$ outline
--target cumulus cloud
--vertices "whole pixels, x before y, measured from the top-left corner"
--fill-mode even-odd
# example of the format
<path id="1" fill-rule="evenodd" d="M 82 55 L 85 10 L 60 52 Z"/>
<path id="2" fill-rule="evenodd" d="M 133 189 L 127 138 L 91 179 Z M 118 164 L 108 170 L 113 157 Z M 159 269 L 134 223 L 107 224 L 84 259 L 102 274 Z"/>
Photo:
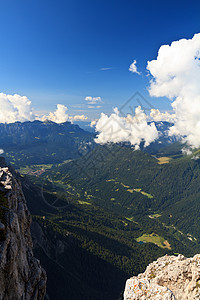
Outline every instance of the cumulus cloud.
<path id="1" fill-rule="evenodd" d="M 77 115 L 69 117 L 67 113 L 68 109 L 65 105 L 58 104 L 55 112 L 51 112 L 47 115 L 42 115 L 38 111 L 38 115 L 34 114 L 31 101 L 25 96 L 21 96 L 17 94 L 12 95 L 8 95 L 0 92 L 0 123 L 13 123 L 17 121 L 23 122 L 28 121 L 33 121 L 36 119 L 43 121 L 48 120 L 58 123 L 63 123 L 69 120 L 76 121 L 80 120 L 84 121 L 88 119 L 84 114 L 80 115 Z M 97 97 L 91 100 L 96 103 L 101 101 L 101 97 Z M 2 154 L 4 150 L 0 149 L 0 154 Z M 96 108 L 99 106 L 95 106 Z"/>
<path id="2" fill-rule="evenodd" d="M 52 121 L 56 123 L 63 123 L 69 120 L 69 117 L 67 113 L 68 108 L 64 105 L 60 104 L 57 104 L 57 108 L 55 112 L 50 112 L 48 116 L 44 116 L 40 119 L 43 121 L 47 120 Z"/>
<path id="3" fill-rule="evenodd" d="M 192 153 L 191 149 L 186 147 L 185 146 L 182 150 L 182 153 L 185 155 L 191 155 Z"/>
<path id="4" fill-rule="evenodd" d="M 82 114 L 83 115 L 76 115 L 72 117 L 72 120 L 76 121 L 80 121 L 78 120 L 83 121 L 84 121 L 88 119 L 88 117 Z"/>
<path id="5" fill-rule="evenodd" d="M 160 110 L 158 109 L 151 109 L 150 114 L 150 120 L 152 120 L 156 122 L 163 121 L 167 122 L 174 123 L 176 118 L 176 114 L 171 114 L 167 112 L 160 112 Z"/>
<path id="6" fill-rule="evenodd" d="M 136 64 L 137 63 L 135 59 L 133 62 L 129 67 L 129 71 L 133 73 L 138 73 L 136 74 L 140 75 L 140 72 L 138 72 Z"/>
<path id="7" fill-rule="evenodd" d="M 32 109 L 31 102 L 26 96 L 21 96 L 17 94 L 12 95 L 8 95 L 3 93 L 0 93 L 0 123 L 13 123 L 17 121 L 22 121 L 20 122 L 29 121 L 33 121 L 35 118 L 34 114 Z"/>
<path id="8" fill-rule="evenodd" d="M 97 122 L 96 126 L 96 130 L 98 133 L 97 137 L 95 141 L 98 143 L 103 144 L 113 142 L 113 143 L 124 142 L 130 142 L 137 150 L 139 147 L 141 142 L 144 141 L 144 145 L 145 147 L 158 138 L 158 132 L 154 123 L 148 124 L 147 121 L 147 116 L 139 105 L 135 110 L 135 115 L 133 116 L 129 115 L 125 118 L 121 117 L 117 108 L 115 108 L 113 113 L 109 116 L 103 113 L 102 113 L 100 118 Z"/>
<path id="9" fill-rule="evenodd" d="M 164 45 L 159 48 L 157 59 L 148 62 L 147 68 L 153 77 L 152 82 L 151 80 L 149 91 L 151 96 L 161 97 L 165 96 L 171 99 L 172 103 L 172 107 L 176 115 L 175 124 L 170 130 L 170 135 L 179 135 L 183 137 L 183 142 L 186 142 L 194 148 L 200 147 L 200 70 L 200 32 L 191 39 L 182 39 L 174 42 L 170 45 Z"/>
<path id="10" fill-rule="evenodd" d="M 93 120 L 92 122 L 91 120 L 90 127 L 95 127 L 98 120 Z"/>
<path id="11" fill-rule="evenodd" d="M 87 96 L 86 98 L 85 96 L 85 101 L 87 101 L 87 103 L 91 105 L 95 105 L 99 103 L 102 103 L 102 101 L 101 97 L 97 97 Z"/>

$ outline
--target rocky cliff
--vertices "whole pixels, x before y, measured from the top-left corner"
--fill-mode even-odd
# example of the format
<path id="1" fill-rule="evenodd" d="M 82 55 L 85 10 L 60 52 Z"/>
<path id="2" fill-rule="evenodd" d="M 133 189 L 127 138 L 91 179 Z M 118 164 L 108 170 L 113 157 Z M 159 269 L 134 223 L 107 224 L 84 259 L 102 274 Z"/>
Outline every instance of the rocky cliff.
<path id="1" fill-rule="evenodd" d="M 30 231 L 30 225 L 31 221 L 30 214 L 27 208 L 24 196 L 22 192 L 21 186 L 14 173 L 11 169 L 7 167 L 4 160 L 0 158 L 0 300 L 32 300 L 30 299 L 39 300 L 44 300 L 46 288 L 46 273 L 42 268 L 39 261 L 33 256 L 32 247 L 32 241 Z"/>
<path id="2" fill-rule="evenodd" d="M 147 299 L 162 300 L 195 300 L 200 299 L 200 255 L 198 254 L 191 258 L 186 258 L 182 255 L 176 256 L 169 256 L 167 255 L 150 264 L 146 270 L 143 274 L 139 274 L 137 277 L 133 277 L 127 280 L 124 294 L 124 300 L 132 300 L 139 299 L 143 300 Z"/>

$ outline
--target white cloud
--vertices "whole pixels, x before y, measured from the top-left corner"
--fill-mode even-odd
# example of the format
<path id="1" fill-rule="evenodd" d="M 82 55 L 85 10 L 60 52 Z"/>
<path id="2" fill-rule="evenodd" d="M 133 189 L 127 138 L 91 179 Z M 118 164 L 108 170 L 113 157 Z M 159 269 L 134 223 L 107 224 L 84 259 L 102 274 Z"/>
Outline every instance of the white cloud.
<path id="1" fill-rule="evenodd" d="M 8 95 L 3 93 L 0 93 L 0 123 L 13 123 L 17 121 L 22 121 L 20 122 L 29 121 L 33 121 L 35 118 L 34 114 L 32 109 L 31 102 L 26 96 L 21 96 L 16 94 L 12 95 Z"/>
<path id="2" fill-rule="evenodd" d="M 72 120 L 76 121 L 81 120 L 79 121 L 84 121 L 88 119 L 88 117 L 82 114 L 83 115 L 76 115 L 72 117 Z"/>
<path id="3" fill-rule="evenodd" d="M 48 116 L 44 116 L 40 119 L 43 121 L 48 120 L 52 121 L 56 123 L 63 123 L 69 120 L 69 117 L 67 113 L 68 108 L 64 105 L 60 104 L 57 104 L 57 108 L 55 112 L 50 112 Z"/>
<path id="4" fill-rule="evenodd" d="M 122 142 L 129 142 L 134 145 L 137 150 L 141 142 L 144 141 L 144 145 L 145 147 L 158 138 L 158 132 L 154 123 L 148 124 L 147 121 L 147 116 L 139 105 L 135 110 L 134 118 L 129 114 L 126 118 L 120 117 L 119 112 L 117 108 L 115 108 L 113 113 L 109 116 L 103 113 L 102 113 L 100 118 L 97 122 L 96 127 L 96 131 L 99 133 L 95 141 L 98 143 L 103 144 L 111 142 L 115 143 Z"/>
<path id="5" fill-rule="evenodd" d="M 88 105 L 88 108 L 91 109 L 98 109 L 102 107 L 103 106 L 90 105 Z"/>
<path id="6" fill-rule="evenodd" d="M 92 122 L 91 120 L 90 127 L 92 127 L 96 126 L 96 124 L 98 120 L 93 120 Z"/>
<path id="7" fill-rule="evenodd" d="M 105 68 L 100 68 L 100 71 L 105 71 L 114 69 L 111 67 L 103 67 Z"/>
<path id="8" fill-rule="evenodd" d="M 34 121 L 36 118 L 42 121 L 49 120 L 58 123 L 63 123 L 71 119 L 72 121 L 83 120 L 87 120 L 87 116 L 83 115 L 76 115 L 70 118 L 67 112 L 68 108 L 64 105 L 58 104 L 55 112 L 51 112 L 47 115 L 44 115 L 44 113 L 38 111 L 38 113 L 34 115 L 31 101 L 25 96 L 21 96 L 17 94 L 12 95 L 8 95 L 0 92 L 0 123 L 13 123 L 17 121 L 23 122 L 26 121 Z M 98 102 L 100 97 L 97 97 L 92 100 Z M 1 151 L 4 151 L 0 148 L 0 154 L 2 154 Z M 96 108 L 98 107 L 94 106 Z"/>
<path id="9" fill-rule="evenodd" d="M 151 109 L 150 114 L 150 119 L 156 122 L 162 121 L 171 122 L 169 123 L 174 123 L 176 118 L 176 114 L 171 114 L 167 112 L 160 112 L 160 110 L 158 109 Z"/>
<path id="10" fill-rule="evenodd" d="M 1 156 L 4 152 L 4 150 L 2 149 L 0 149 L 0 154 Z"/>
<path id="11" fill-rule="evenodd" d="M 172 107 L 176 115 L 175 124 L 170 130 L 170 135 L 179 135 L 183 137 L 183 142 L 186 142 L 194 148 L 196 147 L 200 147 L 200 33 L 195 35 L 192 39 L 182 39 L 174 42 L 170 45 L 164 45 L 159 48 L 157 59 L 152 61 L 148 62 L 147 68 L 153 77 L 151 82 L 149 91 L 151 96 L 161 97 L 162 96 L 166 96 L 172 100 Z"/>
<path id="12" fill-rule="evenodd" d="M 140 72 L 138 72 L 136 64 L 137 63 L 135 59 L 131 65 L 130 64 L 129 71 L 133 73 L 138 73 L 136 74 L 140 75 Z"/>
<path id="13" fill-rule="evenodd" d="M 101 97 L 97 97 L 87 96 L 86 98 L 85 96 L 85 101 L 89 102 L 88 103 L 88 104 L 93 105 L 100 103 L 102 103 L 102 101 Z"/>
<path id="14" fill-rule="evenodd" d="M 191 149 L 186 147 L 185 146 L 182 150 L 182 153 L 185 155 L 191 155 L 192 153 Z"/>

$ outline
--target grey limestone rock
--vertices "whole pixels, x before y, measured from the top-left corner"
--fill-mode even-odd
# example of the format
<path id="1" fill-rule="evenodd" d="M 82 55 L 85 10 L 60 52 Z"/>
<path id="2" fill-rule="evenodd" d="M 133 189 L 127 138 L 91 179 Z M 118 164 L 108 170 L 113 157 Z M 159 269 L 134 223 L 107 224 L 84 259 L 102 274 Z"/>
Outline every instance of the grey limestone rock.
<path id="1" fill-rule="evenodd" d="M 44 299 L 46 291 L 46 274 L 39 262 L 33 255 L 32 248 L 32 242 L 30 230 L 31 219 L 21 187 L 20 183 L 16 178 L 14 172 L 5 165 L 5 161 L 1 160 L 0 163 L 0 189 L 1 199 L 3 199 L 5 203 L 1 204 L 0 210 L 4 213 L 4 220 L 0 220 L 0 232 L 5 230 L 5 238 L 0 240 L 0 300 L 40 300 Z"/>
<path id="2" fill-rule="evenodd" d="M 187 258 L 182 255 L 176 256 L 169 256 L 167 255 L 158 259 L 158 260 L 152 263 L 148 266 L 143 274 L 139 274 L 137 277 L 133 277 L 127 280 L 125 289 L 124 294 L 124 300 L 146 299 L 163 300 L 195 300 L 200 299 L 200 255 L 198 254 L 191 258 Z"/>

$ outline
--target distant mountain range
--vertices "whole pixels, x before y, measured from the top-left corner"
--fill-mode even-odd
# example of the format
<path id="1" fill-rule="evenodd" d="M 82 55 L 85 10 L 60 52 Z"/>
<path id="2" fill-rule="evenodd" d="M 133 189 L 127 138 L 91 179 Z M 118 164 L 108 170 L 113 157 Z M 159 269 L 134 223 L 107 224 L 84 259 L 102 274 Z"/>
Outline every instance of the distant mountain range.
<path id="1" fill-rule="evenodd" d="M 62 162 L 65 160 L 77 158 L 94 148 L 94 134 L 83 130 L 77 125 L 67 122 L 59 124 L 49 121 L 45 122 L 37 121 L 32 122 L 23 122 L 25 123 L 18 122 L 10 124 L 0 124 L 0 144 L 4 151 L 6 159 L 11 163 L 18 167 L 33 164 L 49 164 Z"/>
<path id="2" fill-rule="evenodd" d="M 50 164 L 61 163 L 66 160 L 78 158 L 92 150 L 96 145 L 94 138 L 97 133 L 89 126 L 89 122 L 78 122 L 79 125 L 68 122 L 59 124 L 49 121 L 44 122 L 38 121 L 31 122 L 17 122 L 9 124 L 0 124 L 0 146 L 4 151 L 4 155 L 8 161 L 18 168 L 23 166 L 38 164 Z M 167 133 L 172 124 L 167 122 L 155 122 L 156 126 L 159 132 L 159 139 L 152 143 L 147 147 L 143 149 L 143 143 L 141 143 L 141 149 L 146 152 L 153 154 L 162 153 L 164 148 L 165 153 L 174 151 L 174 154 L 179 154 L 182 147 L 179 143 L 174 146 L 172 145 L 178 140 L 173 137 L 169 137 Z M 128 146 L 130 143 L 124 143 Z"/>
<path id="3" fill-rule="evenodd" d="M 85 121 L 74 121 L 74 124 L 78 125 L 78 126 L 86 131 L 93 132 L 94 134 L 95 130 L 95 127 L 92 127 L 90 126 L 91 122 Z"/>

